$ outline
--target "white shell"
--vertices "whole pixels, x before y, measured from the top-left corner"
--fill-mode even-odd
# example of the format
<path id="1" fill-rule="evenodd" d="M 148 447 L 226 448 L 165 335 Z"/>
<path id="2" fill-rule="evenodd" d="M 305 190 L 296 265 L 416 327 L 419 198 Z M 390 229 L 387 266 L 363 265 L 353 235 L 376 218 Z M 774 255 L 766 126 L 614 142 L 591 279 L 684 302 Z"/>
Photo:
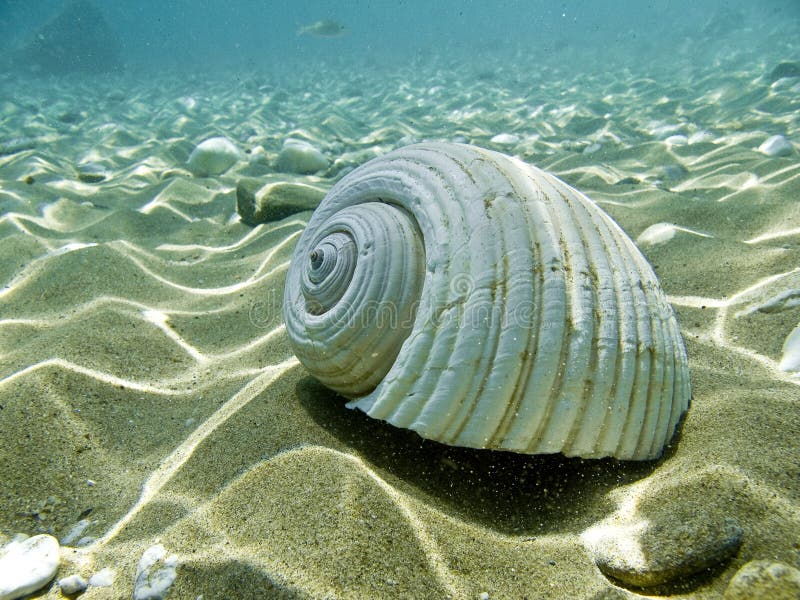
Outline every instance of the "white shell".
<path id="1" fill-rule="evenodd" d="M 659 456 L 691 400 L 686 352 L 674 314 L 646 260 L 617 224 L 592 201 L 550 174 L 500 153 L 460 144 L 426 143 L 404 147 L 367 163 L 337 182 L 314 213 L 297 245 L 287 275 L 284 306 L 285 326 L 295 353 L 310 372 L 328 386 L 353 400 L 350 404 L 372 416 L 446 444 L 529 453 L 563 453 L 569 456 L 649 459 Z"/>

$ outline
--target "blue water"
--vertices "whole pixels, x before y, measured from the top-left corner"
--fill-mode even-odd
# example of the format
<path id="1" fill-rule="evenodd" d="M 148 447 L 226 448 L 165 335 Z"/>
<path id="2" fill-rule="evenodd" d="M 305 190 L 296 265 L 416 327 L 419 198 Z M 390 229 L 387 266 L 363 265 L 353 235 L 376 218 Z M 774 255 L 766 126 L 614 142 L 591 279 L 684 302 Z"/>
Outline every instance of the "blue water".
<path id="1" fill-rule="evenodd" d="M 800 0 L 706 0 L 702 1 L 580 0 L 556 2 L 538 0 L 446 1 L 414 0 L 349 2 L 329 0 L 297 2 L 269 2 L 262 0 L 174 0 L 167 2 L 156 0 L 95 2 L 120 40 L 123 61 L 129 68 L 158 70 L 175 66 L 198 73 L 217 68 L 292 70 L 314 61 L 360 59 L 391 66 L 411 60 L 446 54 L 464 61 L 477 61 L 487 54 L 507 53 L 510 61 L 517 52 L 544 57 L 567 47 L 587 47 L 614 57 L 627 56 L 632 62 L 662 59 L 668 62 L 672 54 L 691 43 L 701 48 L 723 36 L 740 37 L 749 44 L 769 46 L 768 33 L 786 37 L 800 32 Z M 62 0 L 1 0 L 0 5 L 0 50 L 7 51 L 21 46 L 31 39 L 39 28 L 67 3 Z M 295 35 L 298 27 L 322 19 L 333 19 L 348 27 L 347 35 L 334 39 Z"/>

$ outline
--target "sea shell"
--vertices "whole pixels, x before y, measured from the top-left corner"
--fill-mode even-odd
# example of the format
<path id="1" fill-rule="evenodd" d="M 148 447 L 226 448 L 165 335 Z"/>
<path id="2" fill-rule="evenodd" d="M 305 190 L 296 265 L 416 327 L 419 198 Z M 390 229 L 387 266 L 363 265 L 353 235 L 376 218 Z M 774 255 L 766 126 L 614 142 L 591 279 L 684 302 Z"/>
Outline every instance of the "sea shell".
<path id="1" fill-rule="evenodd" d="M 451 445 L 529 453 L 562 453 L 569 456 L 650 459 L 659 456 L 691 401 L 687 357 L 676 319 L 649 264 L 618 225 L 591 200 L 553 176 L 512 157 L 464 144 L 425 143 L 407 146 L 366 163 L 340 180 L 318 206 L 297 244 L 287 274 L 283 312 L 288 336 L 299 361 L 323 384 L 354 400 L 347 405 L 427 438 Z"/>

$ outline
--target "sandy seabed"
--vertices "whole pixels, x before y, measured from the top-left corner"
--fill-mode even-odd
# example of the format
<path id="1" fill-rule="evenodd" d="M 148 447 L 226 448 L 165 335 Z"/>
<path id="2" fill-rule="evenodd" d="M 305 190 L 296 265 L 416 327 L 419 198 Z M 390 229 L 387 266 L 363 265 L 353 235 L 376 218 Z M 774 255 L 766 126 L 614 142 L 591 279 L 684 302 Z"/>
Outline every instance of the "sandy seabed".
<path id="1" fill-rule="evenodd" d="M 114 569 L 112 587 L 90 587 L 83 599 L 131 597 L 139 557 L 158 542 L 179 560 L 170 598 L 446 598 L 624 598 L 651 593 L 623 591 L 599 572 L 580 535 L 621 509 L 638 511 L 639 518 L 669 519 L 669 506 L 698 507 L 734 518 L 745 532 L 738 555 L 713 573 L 658 592 L 677 598 L 719 598 L 736 570 L 750 560 L 772 559 L 800 567 L 800 380 L 777 369 L 783 342 L 800 320 L 800 165 L 797 154 L 769 158 L 755 149 L 773 133 L 800 140 L 800 80 L 768 81 L 770 68 L 789 56 L 784 52 L 754 60 L 732 50 L 698 64 L 686 57 L 665 69 L 584 67 L 578 74 L 557 66 L 577 57 L 527 64 L 522 56 L 477 68 L 431 60 L 391 70 L 313 66 L 286 82 L 265 74 L 195 77 L 168 74 L 84 80 L 1 80 L 0 88 L 0 534 L 51 532 L 62 541 L 80 521 L 82 540 L 68 538 L 59 577 Z M 677 437 L 659 462 L 639 463 L 522 456 L 441 446 L 344 408 L 345 400 L 315 383 L 293 357 L 281 320 L 283 282 L 290 256 L 309 212 L 252 228 L 235 218 L 235 186 L 242 177 L 301 182 L 327 189 L 349 169 L 405 143 L 430 139 L 463 141 L 504 151 L 554 173 L 598 202 L 634 239 L 652 224 L 669 223 L 682 227 L 670 240 L 640 244 L 676 310 L 690 357 L 694 400 Z M 197 142 L 224 134 L 246 152 L 245 159 L 219 177 L 194 177 L 185 164 Z M 271 166 L 286 137 L 306 139 L 332 159 L 328 170 L 309 177 L 280 173 Z M 61 597 L 54 584 L 41 597 Z"/>

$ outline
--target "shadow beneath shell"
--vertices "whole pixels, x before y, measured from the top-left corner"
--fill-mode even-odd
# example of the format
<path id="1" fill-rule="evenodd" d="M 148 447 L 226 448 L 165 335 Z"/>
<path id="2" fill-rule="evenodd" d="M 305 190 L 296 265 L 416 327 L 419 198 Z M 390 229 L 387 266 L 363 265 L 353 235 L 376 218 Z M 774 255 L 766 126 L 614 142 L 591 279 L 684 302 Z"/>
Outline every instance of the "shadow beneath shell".
<path id="1" fill-rule="evenodd" d="M 582 530 L 617 508 L 606 496 L 615 487 L 649 476 L 658 465 L 657 461 L 648 462 L 568 458 L 562 455 L 524 455 L 508 452 L 451 447 L 422 438 L 417 434 L 371 418 L 358 410 L 350 410 L 345 407 L 347 400 L 308 376 L 297 383 L 296 392 L 301 405 L 318 424 L 337 438 L 347 450 L 367 461 L 391 484 L 403 491 L 450 513 L 453 517 L 487 527 L 504 534 L 533 536 L 568 531 Z"/>

